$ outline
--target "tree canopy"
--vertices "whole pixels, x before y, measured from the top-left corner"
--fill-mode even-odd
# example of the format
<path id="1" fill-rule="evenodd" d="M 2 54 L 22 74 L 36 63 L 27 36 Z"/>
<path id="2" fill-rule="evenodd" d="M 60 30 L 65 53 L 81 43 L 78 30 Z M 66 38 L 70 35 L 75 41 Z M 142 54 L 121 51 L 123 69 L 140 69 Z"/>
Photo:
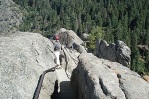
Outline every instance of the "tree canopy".
<path id="1" fill-rule="evenodd" d="M 109 42 L 114 42 L 117 40 L 122 40 L 131 48 L 132 52 L 131 59 L 132 57 L 131 69 L 137 71 L 141 70 L 142 72 L 146 71 L 149 67 L 149 65 L 148 50 L 144 52 L 147 54 L 141 54 L 140 49 L 138 49 L 137 45 L 149 45 L 149 0 L 136 0 L 138 1 L 130 0 L 14 0 L 16 3 L 20 5 L 27 10 L 28 14 L 25 18 L 23 23 L 20 27 L 22 31 L 27 31 L 38 32 L 45 36 L 48 36 L 53 34 L 58 29 L 62 27 L 74 30 L 81 37 L 83 33 L 87 33 L 91 35 L 90 39 L 92 43 L 90 44 L 93 44 L 96 35 L 101 34 L 102 34 L 102 38 L 103 38 Z M 99 27 L 104 28 L 103 33 L 100 32 L 101 28 Z M 141 65 L 142 69 L 137 69 L 135 68 L 140 68 Z M 138 62 L 140 63 L 135 63 Z"/>

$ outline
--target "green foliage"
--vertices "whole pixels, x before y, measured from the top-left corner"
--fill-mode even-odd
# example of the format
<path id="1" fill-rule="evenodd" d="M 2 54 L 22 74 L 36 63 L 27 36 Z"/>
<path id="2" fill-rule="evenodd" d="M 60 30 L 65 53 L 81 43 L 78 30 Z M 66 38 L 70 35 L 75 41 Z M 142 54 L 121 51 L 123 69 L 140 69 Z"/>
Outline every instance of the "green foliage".
<path id="1" fill-rule="evenodd" d="M 95 43 L 97 39 L 102 39 L 104 34 L 104 31 L 101 29 L 103 28 L 98 26 L 92 29 L 89 37 L 89 41 L 90 43 L 88 48 L 95 49 Z"/>
<path id="2" fill-rule="evenodd" d="M 132 64 L 131 69 L 137 72 L 145 73 L 146 71 L 145 64 L 144 66 L 145 61 L 142 59 L 140 58 L 136 58 L 132 60 Z"/>
<path id="3" fill-rule="evenodd" d="M 102 37 L 107 40 L 107 42 L 113 43 L 114 41 L 119 40 L 123 40 L 130 48 L 131 46 L 132 54 L 132 60 L 131 69 L 137 71 L 141 70 L 142 71 L 144 70 L 140 69 L 135 69 L 137 68 L 141 68 L 138 66 L 145 66 L 145 71 L 149 73 L 149 70 L 146 70 L 147 65 L 147 61 L 145 57 L 145 62 L 139 61 L 141 62 L 137 63 L 141 65 L 137 65 L 136 62 L 139 59 L 140 55 L 135 53 L 139 53 L 137 47 L 138 44 L 147 45 L 149 45 L 149 5 L 149 0 L 137 0 L 137 2 L 133 0 L 13 0 L 22 7 L 23 10 L 25 8 L 28 13 L 24 15 L 28 16 L 24 19 L 24 23 L 20 26 L 20 30 L 23 31 L 39 32 L 45 36 L 47 36 L 51 35 L 56 32 L 56 30 L 62 27 L 74 30 L 81 38 L 82 34 L 82 33 L 86 33 L 90 34 L 90 48 L 95 48 L 94 41 L 95 43 L 95 37 L 99 38 Z M 102 29 L 99 27 L 104 27 L 104 36 L 103 34 Z M 147 55 L 144 56 L 147 57 Z"/>
<path id="4" fill-rule="evenodd" d="M 146 61 L 145 66 L 145 70 L 148 74 L 149 72 L 149 51 L 147 51 L 145 55 L 145 63 Z"/>

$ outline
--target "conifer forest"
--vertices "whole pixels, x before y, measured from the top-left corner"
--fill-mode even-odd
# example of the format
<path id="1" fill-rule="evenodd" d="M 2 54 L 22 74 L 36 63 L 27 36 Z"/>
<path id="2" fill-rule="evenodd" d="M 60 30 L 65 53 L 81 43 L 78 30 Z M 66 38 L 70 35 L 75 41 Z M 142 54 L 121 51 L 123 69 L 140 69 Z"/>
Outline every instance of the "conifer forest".
<path id="1" fill-rule="evenodd" d="M 52 35 L 59 29 L 63 27 L 63 28 L 70 29 L 76 32 L 79 37 L 82 37 L 82 34 L 85 33 L 90 34 L 89 40 L 92 42 L 88 47 L 94 49 L 94 43 L 96 38 L 105 39 L 108 43 L 112 43 L 118 40 L 121 40 L 125 42 L 131 49 L 131 70 L 141 73 L 148 74 L 149 72 L 149 0 L 12 0 L 21 6 L 19 7 L 21 8 L 23 12 L 24 20 L 20 28 L 21 31 L 25 31 L 36 32 L 40 33 L 45 36 L 48 37 Z"/>

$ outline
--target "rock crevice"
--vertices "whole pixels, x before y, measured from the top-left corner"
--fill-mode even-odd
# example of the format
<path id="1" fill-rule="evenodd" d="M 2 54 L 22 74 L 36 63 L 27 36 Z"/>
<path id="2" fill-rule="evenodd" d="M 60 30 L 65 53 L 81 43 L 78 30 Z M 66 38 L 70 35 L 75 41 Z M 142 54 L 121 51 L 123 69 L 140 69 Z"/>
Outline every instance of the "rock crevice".
<path id="1" fill-rule="evenodd" d="M 143 91 L 145 90 L 149 90 L 149 84 L 141 78 L 140 78 L 138 74 L 132 71 L 128 68 L 118 63 L 109 61 L 104 59 L 100 59 L 91 54 L 86 53 L 82 53 L 79 57 L 79 63 L 76 69 L 73 71 L 71 79 L 72 79 L 72 84 L 74 87 L 74 89 L 78 91 L 78 99 L 147 99 L 147 97 L 149 97 L 148 91 Z M 137 95 L 137 96 L 135 95 L 136 93 Z M 80 94 L 81 92 L 81 96 Z"/>
<path id="2" fill-rule="evenodd" d="M 130 67 L 130 66 L 131 56 L 130 58 L 131 51 L 129 47 L 122 41 L 119 41 L 119 40 L 114 44 L 115 43 L 109 44 L 104 40 L 97 40 L 96 43 L 96 55 L 100 58 L 108 59 L 109 60 L 114 62 L 118 62 L 125 66 Z"/>

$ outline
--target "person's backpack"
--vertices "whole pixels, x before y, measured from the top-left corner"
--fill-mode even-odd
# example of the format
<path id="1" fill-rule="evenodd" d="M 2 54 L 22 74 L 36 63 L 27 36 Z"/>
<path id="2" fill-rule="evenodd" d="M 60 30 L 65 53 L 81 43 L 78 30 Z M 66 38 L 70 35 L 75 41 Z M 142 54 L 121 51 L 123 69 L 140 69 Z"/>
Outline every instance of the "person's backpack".
<path id="1" fill-rule="evenodd" d="M 59 43 L 56 43 L 54 48 L 54 52 L 56 50 L 60 50 L 61 46 Z"/>

